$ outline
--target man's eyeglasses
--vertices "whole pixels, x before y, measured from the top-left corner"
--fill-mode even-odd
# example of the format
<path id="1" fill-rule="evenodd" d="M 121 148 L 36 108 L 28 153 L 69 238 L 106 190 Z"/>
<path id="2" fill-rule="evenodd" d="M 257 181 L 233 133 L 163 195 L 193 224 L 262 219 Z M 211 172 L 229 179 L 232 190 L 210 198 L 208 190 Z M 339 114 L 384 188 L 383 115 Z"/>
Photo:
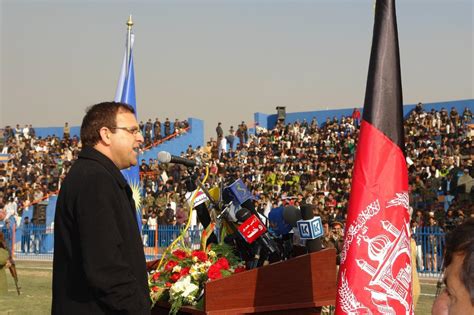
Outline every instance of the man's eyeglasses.
<path id="1" fill-rule="evenodd" d="M 135 136 L 140 133 L 140 134 L 142 133 L 140 129 L 137 127 L 111 127 L 108 129 L 117 129 L 124 130 L 128 132 L 134 136 Z"/>

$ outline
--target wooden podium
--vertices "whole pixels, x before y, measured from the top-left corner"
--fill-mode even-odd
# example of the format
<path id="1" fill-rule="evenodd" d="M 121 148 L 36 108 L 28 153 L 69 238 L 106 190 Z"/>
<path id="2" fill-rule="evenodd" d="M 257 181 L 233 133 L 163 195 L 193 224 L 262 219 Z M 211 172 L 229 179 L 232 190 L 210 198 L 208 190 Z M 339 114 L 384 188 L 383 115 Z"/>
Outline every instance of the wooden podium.
<path id="1" fill-rule="evenodd" d="M 239 315 L 243 314 L 276 315 L 281 315 L 285 314 L 298 315 L 320 314 L 322 306 L 335 304 L 336 294 L 336 254 L 335 249 L 328 249 L 296 257 L 289 260 L 250 270 L 221 279 L 212 281 L 205 284 L 204 305 L 204 310 L 200 310 L 190 307 L 182 307 L 180 314 L 213 315 Z M 169 308 L 164 304 L 157 304 L 152 311 L 152 315 L 168 314 Z"/>

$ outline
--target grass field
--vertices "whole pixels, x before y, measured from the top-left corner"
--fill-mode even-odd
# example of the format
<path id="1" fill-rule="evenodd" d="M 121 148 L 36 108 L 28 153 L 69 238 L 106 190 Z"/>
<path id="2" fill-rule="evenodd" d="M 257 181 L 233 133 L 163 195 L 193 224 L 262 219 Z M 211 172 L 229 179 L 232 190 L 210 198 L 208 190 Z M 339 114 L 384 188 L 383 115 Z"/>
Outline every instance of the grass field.
<path id="1" fill-rule="evenodd" d="M 33 314 L 35 315 L 50 314 L 51 310 L 51 293 L 52 267 L 51 263 L 17 261 L 17 269 L 20 281 L 22 295 L 18 296 L 11 276 L 7 273 L 9 291 L 6 296 L 0 295 L 0 315 L 8 314 L 13 315 Z M 427 315 L 431 314 L 431 308 L 436 290 L 436 281 L 432 279 L 421 279 L 422 287 L 422 292 L 416 310 L 415 315 Z"/>

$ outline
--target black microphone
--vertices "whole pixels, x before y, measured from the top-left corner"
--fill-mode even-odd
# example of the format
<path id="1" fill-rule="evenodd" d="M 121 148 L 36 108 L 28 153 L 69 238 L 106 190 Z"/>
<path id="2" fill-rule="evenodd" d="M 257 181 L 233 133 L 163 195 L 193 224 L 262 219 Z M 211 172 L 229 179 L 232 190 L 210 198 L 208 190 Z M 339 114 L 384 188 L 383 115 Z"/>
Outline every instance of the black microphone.
<path id="1" fill-rule="evenodd" d="M 296 227 L 298 221 L 302 219 L 302 215 L 301 210 L 294 206 L 291 205 L 289 206 L 284 207 L 282 215 L 284 221 L 293 227 Z"/>
<path id="2" fill-rule="evenodd" d="M 275 253 L 279 254 L 279 250 L 273 240 L 268 236 L 268 232 L 266 230 L 255 240 L 266 249 L 269 254 L 273 254 Z M 254 218 L 256 218 L 261 226 L 264 226 L 263 222 L 259 219 L 257 215 L 252 216 L 252 212 L 248 209 L 242 208 L 236 212 L 236 217 L 239 222 L 241 222 L 241 225 L 245 227 L 249 225 L 249 221 L 250 221 Z"/>
<path id="3" fill-rule="evenodd" d="M 165 151 L 160 151 L 157 156 L 158 161 L 162 163 L 172 163 L 186 165 L 184 166 L 191 167 L 199 166 L 202 164 L 198 161 L 192 160 L 172 155 L 169 152 Z"/>
<path id="4" fill-rule="evenodd" d="M 314 239 L 310 239 L 306 240 L 306 247 L 309 253 L 320 251 L 322 248 L 321 240 L 319 236 L 318 238 Z M 309 220 L 313 219 L 314 215 L 313 211 L 314 205 L 308 204 L 303 204 L 301 207 L 301 214 L 302 220 Z"/>
<path id="5" fill-rule="evenodd" d="M 200 223 L 203 225 L 204 229 L 206 229 L 209 225 L 211 222 L 211 218 L 207 206 L 204 202 L 194 207 L 195 210 Z M 197 185 L 195 183 L 195 178 L 191 177 L 186 182 L 186 186 L 187 190 L 191 193 L 197 189 Z M 208 245 L 212 243 L 214 244 L 218 244 L 218 240 L 217 237 L 213 231 L 209 236 L 208 241 L 207 239 L 206 245 Z"/>

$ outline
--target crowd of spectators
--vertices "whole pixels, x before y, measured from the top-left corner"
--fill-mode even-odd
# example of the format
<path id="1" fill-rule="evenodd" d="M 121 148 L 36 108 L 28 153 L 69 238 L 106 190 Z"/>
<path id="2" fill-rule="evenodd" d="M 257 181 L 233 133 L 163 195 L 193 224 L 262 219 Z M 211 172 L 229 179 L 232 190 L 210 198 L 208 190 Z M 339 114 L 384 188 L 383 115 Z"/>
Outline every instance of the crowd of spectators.
<path id="1" fill-rule="evenodd" d="M 216 140 L 211 138 L 205 147 L 194 149 L 190 148 L 182 155 L 188 158 L 202 160 L 208 165 L 210 176 L 206 184 L 210 187 L 218 186 L 222 182 L 229 183 L 238 178 L 243 180 L 256 198 L 255 204 L 257 209 L 267 215 L 272 207 L 290 203 L 298 205 L 304 202 L 314 204 L 316 208 L 315 213 L 328 223 L 345 222 L 351 182 L 351 175 L 359 129 L 360 113 L 356 109 L 351 117 L 329 118 L 321 124 L 314 120 L 284 124 L 281 120 L 271 131 L 256 127 L 256 135 L 249 135 L 244 121 L 238 127 L 239 146 L 235 145 L 236 133 L 232 125 L 225 136 L 221 122 L 216 126 Z M 405 121 L 405 135 L 407 162 L 409 166 L 409 185 L 410 203 L 416 213 L 421 211 L 422 217 L 414 220 L 418 226 L 430 226 L 429 218 L 433 216 L 435 224 L 446 230 L 451 229 L 473 213 L 473 174 L 472 159 L 474 155 L 472 144 L 473 134 L 471 123 L 472 114 L 467 107 L 461 115 L 455 109 L 425 112 L 421 103 L 409 115 Z M 174 216 L 186 206 L 185 197 L 186 188 L 183 181 L 187 176 L 186 168 L 179 165 L 160 165 L 153 159 L 149 161 L 142 161 L 143 179 L 145 190 L 145 219 L 155 211 L 169 222 L 173 219 L 173 212 L 164 213 L 169 203 L 173 202 Z"/>
<path id="2" fill-rule="evenodd" d="M 179 119 L 175 119 L 173 123 L 167 117 L 163 123 L 156 117 L 154 122 L 150 119 L 144 123 L 143 121 L 140 121 L 139 126 L 142 131 L 144 138 L 144 146 L 149 147 L 157 143 L 161 140 L 166 138 L 173 134 L 181 135 L 185 132 L 189 126 L 188 120 L 179 121 Z"/>
<path id="3" fill-rule="evenodd" d="M 326 226 L 343 226 L 346 217 L 356 145 L 359 131 L 360 113 L 356 108 L 352 116 L 328 118 L 320 124 L 316 119 L 286 123 L 281 119 L 273 129 L 267 130 L 257 126 L 255 134 L 251 134 L 244 121 L 235 128 L 231 127 L 225 132 L 220 122 L 216 129 L 216 139 L 211 138 L 204 147 L 189 148 L 181 154 L 190 159 L 197 159 L 208 165 L 209 175 L 206 186 L 215 187 L 222 183 L 228 184 L 240 177 L 256 197 L 255 208 L 266 216 L 272 208 L 280 205 L 310 203 L 315 205 L 315 214 L 320 215 Z M 410 203 L 414 211 L 412 227 L 435 226 L 444 231 L 449 230 L 473 214 L 473 145 L 472 113 L 467 108 L 460 114 L 453 107 L 449 112 L 445 109 L 425 111 L 421 103 L 409 115 L 405 121 L 405 135 L 407 162 L 409 166 L 409 185 Z M 3 141 L 0 151 L 9 156 L 8 160 L 0 162 L 0 208 L 4 219 L 13 215 L 19 217 L 24 208 L 59 189 L 61 182 L 80 151 L 81 145 L 78 137 L 70 137 L 69 128 L 66 124 L 63 136 L 36 137 L 34 128 L 29 124 L 22 129 L 18 124 L 15 128 L 6 127 L 3 131 Z M 157 159 L 140 160 L 139 164 L 143 191 L 142 201 L 143 224 L 152 231 L 158 225 L 183 225 L 188 217 L 185 182 L 189 175 L 186 168 L 177 164 L 159 164 Z M 149 145 L 174 133 L 181 134 L 188 126 L 187 122 L 176 120 L 172 124 L 168 118 L 162 125 L 158 118 L 153 123 L 150 118 L 146 123 L 140 122 L 145 141 Z"/>
<path id="4" fill-rule="evenodd" d="M 13 216 L 19 225 L 23 209 L 34 203 L 40 202 L 49 195 L 57 193 L 64 178 L 81 149 L 80 139 L 76 136 L 71 136 L 70 127 L 67 121 L 64 126 L 62 135 L 49 135 L 44 138 L 36 135 L 36 130 L 31 124 L 21 127 L 18 123 L 14 128 L 7 126 L 3 129 L 0 138 L 0 153 L 2 157 L 0 164 L 0 221 L 7 221 Z M 171 135 L 184 133 L 189 126 L 188 122 L 176 120 L 172 123 L 167 117 L 162 127 L 157 117 L 153 125 L 150 118 L 146 123 L 141 122 L 140 126 L 148 147 L 154 143 Z"/>

